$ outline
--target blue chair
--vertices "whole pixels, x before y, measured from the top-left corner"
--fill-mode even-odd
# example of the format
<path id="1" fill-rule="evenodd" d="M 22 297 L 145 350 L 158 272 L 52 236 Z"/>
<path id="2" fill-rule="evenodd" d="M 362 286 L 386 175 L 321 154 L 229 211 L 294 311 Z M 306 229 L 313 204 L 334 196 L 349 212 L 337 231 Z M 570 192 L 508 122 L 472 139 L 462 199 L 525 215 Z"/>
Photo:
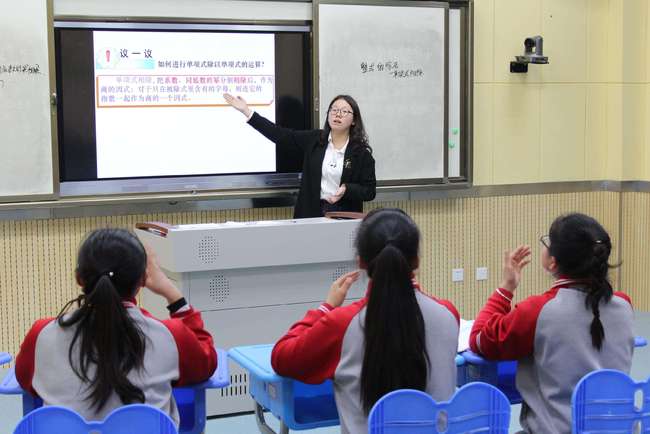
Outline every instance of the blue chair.
<path id="1" fill-rule="evenodd" d="M 42 407 L 30 413 L 22 419 L 14 431 L 14 434 L 137 434 L 179 434 L 170 417 L 160 410 L 151 406 L 140 404 L 133 404 L 116 409 L 109 414 L 104 421 L 87 422 L 78 414 L 70 409 L 54 406 Z"/>
<path id="2" fill-rule="evenodd" d="M 459 388 L 449 401 L 437 403 L 427 394 L 421 391 L 405 389 L 389 393 L 376 402 L 369 415 L 367 431 L 371 434 L 413 434 L 440 433 L 451 434 L 472 432 L 479 432 L 487 434 L 508 434 L 510 415 L 510 404 L 506 396 L 494 386 L 485 383 L 475 382 Z"/>
<path id="3" fill-rule="evenodd" d="M 605 369 L 589 373 L 579 381 L 572 395 L 572 430 L 574 434 L 583 433 L 606 433 L 610 434 L 639 432 L 640 433 L 650 433 L 650 379 L 643 382 L 636 383 L 626 374 L 616 370 Z M 635 396 L 644 398 L 635 403 Z M 642 427 L 642 431 L 636 431 L 637 427 Z"/>
<path id="4" fill-rule="evenodd" d="M 4 364 L 9 363 L 12 359 L 12 355 L 6 352 L 0 352 L 0 364 Z"/>
<path id="5" fill-rule="evenodd" d="M 179 434 L 199 434 L 203 432 L 206 421 L 206 389 L 221 388 L 228 386 L 230 382 L 227 355 L 225 350 L 216 348 L 218 363 L 216 370 L 210 379 L 202 383 L 173 389 L 173 394 L 177 404 L 180 418 Z M 44 403 L 41 399 L 26 392 L 19 385 L 15 376 L 15 367 L 12 366 L 0 383 L 0 394 L 22 394 L 23 416 L 41 407 Z"/>

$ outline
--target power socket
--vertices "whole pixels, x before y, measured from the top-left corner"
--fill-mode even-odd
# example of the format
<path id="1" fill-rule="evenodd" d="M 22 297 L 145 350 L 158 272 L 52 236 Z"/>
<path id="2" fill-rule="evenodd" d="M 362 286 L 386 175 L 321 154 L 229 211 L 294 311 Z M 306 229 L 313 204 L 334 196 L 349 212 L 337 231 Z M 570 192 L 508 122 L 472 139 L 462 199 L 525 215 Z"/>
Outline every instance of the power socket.
<path id="1" fill-rule="evenodd" d="M 477 267 L 476 270 L 476 280 L 479 281 L 483 281 L 488 279 L 488 268 L 486 267 Z"/>

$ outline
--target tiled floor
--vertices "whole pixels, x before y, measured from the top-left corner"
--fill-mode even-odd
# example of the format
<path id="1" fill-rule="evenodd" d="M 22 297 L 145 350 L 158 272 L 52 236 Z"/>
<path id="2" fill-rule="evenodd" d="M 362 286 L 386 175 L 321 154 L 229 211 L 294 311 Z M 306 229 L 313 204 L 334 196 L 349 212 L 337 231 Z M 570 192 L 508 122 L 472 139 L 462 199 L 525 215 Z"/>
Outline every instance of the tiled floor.
<path id="1" fill-rule="evenodd" d="M 259 433 L 253 414 L 240 416 L 207 420 L 206 429 L 206 434 L 254 434 Z M 0 395 L 0 433 L 11 433 L 14 427 L 20 419 L 22 413 L 20 396 L 12 396 Z M 634 357 L 631 374 L 635 380 L 646 380 L 650 374 L 650 347 L 636 349 Z M 636 335 L 650 338 L 650 312 L 636 312 Z M 511 432 L 515 432 L 519 429 L 518 418 L 520 405 L 512 406 Z M 302 432 L 318 434 L 331 434 L 340 432 L 337 426 L 306 431 Z M 268 416 L 267 421 L 272 428 L 277 431 L 279 424 L 275 418 Z M 5 372 L 0 372 L 3 377 Z"/>

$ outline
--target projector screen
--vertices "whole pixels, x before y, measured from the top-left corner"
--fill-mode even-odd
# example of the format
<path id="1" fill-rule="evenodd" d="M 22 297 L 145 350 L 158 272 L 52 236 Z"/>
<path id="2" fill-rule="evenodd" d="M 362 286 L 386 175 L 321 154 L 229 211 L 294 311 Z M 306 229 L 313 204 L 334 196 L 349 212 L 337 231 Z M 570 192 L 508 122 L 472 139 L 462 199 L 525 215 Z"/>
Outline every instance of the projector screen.
<path id="1" fill-rule="evenodd" d="M 244 116 L 226 103 L 222 94 L 229 93 L 243 97 L 255 111 L 282 126 L 298 130 L 311 128 L 312 116 L 311 47 L 308 26 L 265 26 L 134 23 L 91 23 L 55 22 L 58 108 L 59 166 L 62 196 L 163 191 L 294 186 L 298 185 L 302 154 L 279 148 L 247 124 Z"/>
<path id="2" fill-rule="evenodd" d="M 265 172 L 275 172 L 275 146 L 245 123 L 245 118 L 224 101 L 223 92 L 240 95 L 263 116 L 275 121 L 275 89 L 274 34 L 136 32 L 93 31 L 95 61 L 95 105 L 97 178 L 110 178 Z"/>

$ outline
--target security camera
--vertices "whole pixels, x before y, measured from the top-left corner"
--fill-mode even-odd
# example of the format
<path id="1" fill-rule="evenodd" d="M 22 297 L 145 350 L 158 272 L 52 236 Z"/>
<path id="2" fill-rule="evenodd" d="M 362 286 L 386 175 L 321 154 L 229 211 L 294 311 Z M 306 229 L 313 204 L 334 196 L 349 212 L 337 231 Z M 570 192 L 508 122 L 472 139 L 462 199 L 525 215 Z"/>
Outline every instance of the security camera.
<path id="1" fill-rule="evenodd" d="M 538 64 L 548 64 L 548 57 L 543 55 L 543 39 L 540 35 L 526 38 L 524 44 L 525 49 L 524 54 L 520 56 L 516 56 L 516 61 L 510 63 L 510 68 L 511 72 L 519 73 L 520 72 L 527 72 L 529 63 Z"/>

